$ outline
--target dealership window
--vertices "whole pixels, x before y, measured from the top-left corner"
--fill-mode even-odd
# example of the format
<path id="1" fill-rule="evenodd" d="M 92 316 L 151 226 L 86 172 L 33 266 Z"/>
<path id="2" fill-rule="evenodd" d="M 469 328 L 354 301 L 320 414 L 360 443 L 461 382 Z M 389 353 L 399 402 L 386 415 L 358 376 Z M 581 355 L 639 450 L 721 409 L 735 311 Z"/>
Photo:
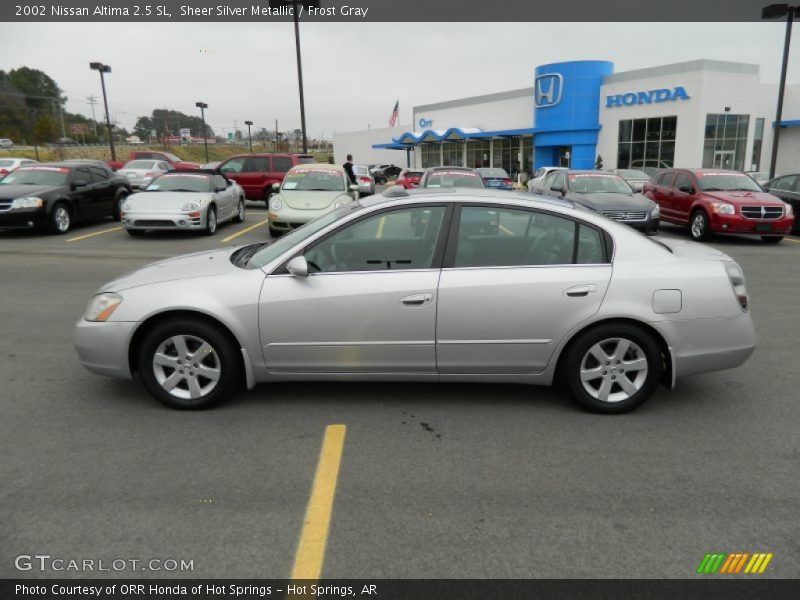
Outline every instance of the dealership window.
<path id="1" fill-rule="evenodd" d="M 526 173 L 530 175 L 533 171 L 533 145 L 531 137 L 524 137 L 522 140 L 522 159 L 521 172 Z"/>
<path id="2" fill-rule="evenodd" d="M 470 141 L 466 143 L 467 160 L 465 166 L 475 168 L 490 167 L 491 151 L 491 140 L 484 140 Z"/>
<path id="3" fill-rule="evenodd" d="M 421 154 L 421 168 L 427 168 L 436 166 L 440 166 L 440 145 L 436 143 L 421 144 L 420 156 Z"/>
<path id="4" fill-rule="evenodd" d="M 738 170 L 744 170 L 745 151 L 747 142 L 747 133 L 749 125 L 749 115 L 725 114 L 708 114 L 706 119 L 704 148 L 703 153 L 703 168 L 716 168 Z"/>
<path id="5" fill-rule="evenodd" d="M 617 168 L 622 169 L 639 169 L 651 174 L 659 169 L 670 168 L 674 165 L 674 158 L 677 121 L 677 116 L 660 117 L 624 120 L 619 121 Z"/>
<path id="6" fill-rule="evenodd" d="M 463 166 L 463 147 L 462 143 L 456 142 L 442 142 L 442 166 Z"/>
<path id="7" fill-rule="evenodd" d="M 757 118 L 755 126 L 754 139 L 750 170 L 758 171 L 760 167 L 762 146 L 763 142 L 763 134 L 765 119 L 763 118 Z"/>
<path id="8" fill-rule="evenodd" d="M 519 162 L 518 155 L 520 151 L 520 138 L 498 138 L 493 140 L 493 161 L 492 166 L 496 168 L 503 168 L 508 173 L 512 175 L 519 171 Z"/>

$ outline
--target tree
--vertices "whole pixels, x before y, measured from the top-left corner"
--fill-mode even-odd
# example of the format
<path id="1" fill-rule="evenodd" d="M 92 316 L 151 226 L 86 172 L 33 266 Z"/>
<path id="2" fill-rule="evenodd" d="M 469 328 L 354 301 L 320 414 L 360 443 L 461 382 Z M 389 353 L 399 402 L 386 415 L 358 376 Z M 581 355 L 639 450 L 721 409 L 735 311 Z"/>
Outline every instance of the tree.
<path id="1" fill-rule="evenodd" d="M 603 161 L 602 156 L 598 154 L 595 165 L 595 169 L 598 170 L 602 170 L 603 168 Z"/>

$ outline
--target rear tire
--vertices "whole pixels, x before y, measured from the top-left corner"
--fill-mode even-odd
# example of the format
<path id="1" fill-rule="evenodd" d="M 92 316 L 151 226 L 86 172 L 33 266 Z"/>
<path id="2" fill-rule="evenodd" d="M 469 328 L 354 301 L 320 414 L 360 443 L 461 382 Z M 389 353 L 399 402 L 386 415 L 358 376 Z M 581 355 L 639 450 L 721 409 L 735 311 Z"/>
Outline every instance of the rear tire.
<path id="1" fill-rule="evenodd" d="M 781 242 L 784 238 L 784 236 L 761 236 L 762 241 L 767 244 L 777 244 Z"/>
<path id="2" fill-rule="evenodd" d="M 233 342 L 219 327 L 201 320 L 184 317 L 159 323 L 146 334 L 140 347 L 137 359 L 139 373 L 148 392 L 164 404 L 174 409 L 204 409 L 219 403 L 235 391 L 242 379 L 241 359 Z"/>
<path id="3" fill-rule="evenodd" d="M 690 231 L 693 239 L 697 241 L 707 241 L 710 237 L 710 233 L 707 214 L 701 209 L 699 209 L 692 213 L 690 224 Z"/>
<path id="4" fill-rule="evenodd" d="M 244 198 L 240 198 L 237 208 L 237 212 L 233 219 L 234 222 L 241 223 L 245 222 L 246 215 L 246 211 Z"/>
<path id="5" fill-rule="evenodd" d="M 651 334 L 639 327 L 625 323 L 610 323 L 595 327 L 579 335 L 571 344 L 564 357 L 560 374 L 566 387 L 575 401 L 586 410 L 606 414 L 619 414 L 635 409 L 647 400 L 658 386 L 662 372 L 662 361 L 658 344 Z"/>

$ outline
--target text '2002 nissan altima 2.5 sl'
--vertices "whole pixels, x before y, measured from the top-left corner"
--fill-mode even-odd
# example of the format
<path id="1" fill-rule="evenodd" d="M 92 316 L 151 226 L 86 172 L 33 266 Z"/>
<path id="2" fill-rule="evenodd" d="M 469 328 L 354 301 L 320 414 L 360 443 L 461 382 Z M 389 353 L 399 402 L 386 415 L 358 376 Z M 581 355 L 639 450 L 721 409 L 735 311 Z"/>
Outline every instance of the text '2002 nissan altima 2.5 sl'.
<path id="1" fill-rule="evenodd" d="M 742 271 L 728 255 L 689 241 L 656 242 L 616 221 L 559 199 L 531 200 L 530 195 L 482 190 L 417 190 L 349 203 L 271 243 L 197 253 L 161 261 L 106 284 L 91 301 L 74 330 L 76 348 L 85 367 L 96 373 L 129 379 L 138 372 L 146 388 L 163 403 L 176 408 L 202 408 L 226 398 L 239 384 L 283 380 L 475 381 L 549 384 L 560 376 L 573 397 L 586 409 L 609 413 L 628 411 L 646 401 L 661 381 L 671 388 L 677 377 L 739 366 L 754 352 L 755 338 Z M 495 219 L 500 226 L 480 233 L 459 224 Z"/>

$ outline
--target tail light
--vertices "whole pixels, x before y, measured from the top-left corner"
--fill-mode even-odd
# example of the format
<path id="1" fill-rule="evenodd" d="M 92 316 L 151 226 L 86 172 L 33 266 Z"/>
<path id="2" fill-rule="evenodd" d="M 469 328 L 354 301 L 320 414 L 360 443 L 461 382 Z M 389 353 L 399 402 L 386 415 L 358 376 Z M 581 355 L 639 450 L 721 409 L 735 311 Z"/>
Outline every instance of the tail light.
<path id="1" fill-rule="evenodd" d="M 503 178 L 502 182 L 504 183 L 502 184 L 510 185 L 513 183 L 511 178 Z"/>
<path id="2" fill-rule="evenodd" d="M 370 179 L 367 177 L 362 177 L 364 176 L 360 177 L 359 176 L 358 180 L 363 183 L 370 183 Z"/>
<path id="3" fill-rule="evenodd" d="M 735 263 L 728 263 L 725 267 L 730 282 L 735 295 L 743 311 L 747 311 L 749 303 L 747 293 L 745 281 L 743 273 L 740 267 Z"/>
<path id="4" fill-rule="evenodd" d="M 153 172 L 148 172 L 143 176 L 146 178 L 151 178 L 156 174 Z"/>

